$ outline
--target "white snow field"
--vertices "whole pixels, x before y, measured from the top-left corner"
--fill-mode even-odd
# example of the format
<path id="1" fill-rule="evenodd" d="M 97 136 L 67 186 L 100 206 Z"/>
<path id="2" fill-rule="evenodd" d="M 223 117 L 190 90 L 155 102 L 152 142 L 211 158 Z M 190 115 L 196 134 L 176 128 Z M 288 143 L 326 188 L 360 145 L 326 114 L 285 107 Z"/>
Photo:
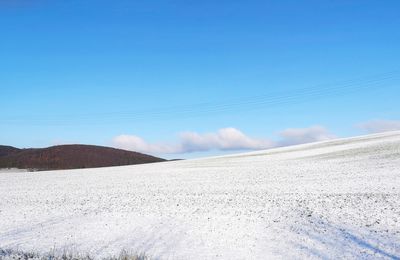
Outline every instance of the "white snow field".
<path id="1" fill-rule="evenodd" d="M 0 173 L 0 248 L 44 252 L 52 250 L 72 250 L 100 258 L 118 255 L 122 249 L 138 253 L 143 252 L 157 259 L 350 259 L 368 258 L 400 259 L 400 131 L 295 146 L 229 156 L 132 166 L 64 171 Z"/>

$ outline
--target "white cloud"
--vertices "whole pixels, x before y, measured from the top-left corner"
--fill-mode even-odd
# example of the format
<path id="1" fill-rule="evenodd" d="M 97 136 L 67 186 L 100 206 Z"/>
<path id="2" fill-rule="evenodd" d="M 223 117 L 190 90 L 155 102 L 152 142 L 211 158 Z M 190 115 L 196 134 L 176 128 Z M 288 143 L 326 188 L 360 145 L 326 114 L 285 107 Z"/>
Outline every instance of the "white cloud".
<path id="1" fill-rule="evenodd" d="M 278 133 L 281 138 L 283 139 L 279 142 L 279 146 L 283 146 L 299 144 L 327 140 L 332 139 L 337 137 L 332 134 L 325 128 L 321 126 L 313 126 L 306 128 L 292 128 L 286 129 Z"/>
<path id="2" fill-rule="evenodd" d="M 274 144 L 270 141 L 265 139 L 252 138 L 247 136 L 243 133 L 237 129 L 233 128 L 224 128 L 219 130 L 215 133 L 200 134 L 193 132 L 186 132 L 181 134 L 180 139 L 183 152 L 203 151 L 215 149 L 218 150 L 241 150 L 245 149 L 252 150 L 271 148 Z"/>
<path id="3" fill-rule="evenodd" d="M 258 150 L 281 146 L 326 140 L 336 137 L 327 131 L 324 127 L 318 126 L 314 126 L 307 128 L 296 128 L 284 130 L 278 133 L 281 138 L 280 142 L 268 139 L 249 137 L 239 130 L 234 128 L 225 128 L 221 129 L 216 132 L 202 134 L 195 132 L 184 132 L 179 135 L 178 143 L 149 143 L 137 136 L 133 135 L 120 135 L 114 138 L 112 142 L 113 146 L 118 148 L 152 154 L 177 154 L 193 152 L 216 150 L 228 151 L 229 150 Z"/>
<path id="4" fill-rule="evenodd" d="M 153 154 L 175 154 L 191 152 L 215 150 L 249 150 L 266 149 L 274 146 L 274 143 L 268 140 L 248 137 L 240 131 L 234 128 L 223 128 L 214 133 L 209 133 L 201 134 L 194 132 L 184 132 L 179 135 L 179 142 L 175 144 L 148 143 L 138 136 L 132 135 L 122 135 L 118 136 L 113 139 L 113 145 L 118 148 Z"/>
<path id="5" fill-rule="evenodd" d="M 373 120 L 366 122 L 356 125 L 360 128 L 365 131 L 369 133 L 376 133 L 390 131 L 400 130 L 400 120 Z"/>
<path id="6" fill-rule="evenodd" d="M 154 154 L 162 154 L 166 153 L 167 154 L 180 153 L 180 149 L 179 145 L 167 144 L 157 143 L 151 144 L 153 143 L 148 143 L 140 137 L 133 135 L 120 135 L 115 137 L 112 141 L 113 146 L 117 148 L 134 151 L 139 152 Z"/>

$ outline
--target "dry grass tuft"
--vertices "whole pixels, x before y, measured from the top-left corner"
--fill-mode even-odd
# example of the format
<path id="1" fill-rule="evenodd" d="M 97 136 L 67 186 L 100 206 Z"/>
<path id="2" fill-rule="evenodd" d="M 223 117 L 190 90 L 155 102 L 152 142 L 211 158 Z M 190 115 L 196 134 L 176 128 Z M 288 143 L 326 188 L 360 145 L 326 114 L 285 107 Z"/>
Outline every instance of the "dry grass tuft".
<path id="1" fill-rule="evenodd" d="M 42 254 L 35 252 L 29 252 L 20 250 L 4 249 L 0 249 L 0 260 L 93 260 L 98 258 L 88 255 L 84 255 L 80 254 L 70 251 L 69 252 L 65 251 L 61 254 L 58 254 L 53 251 L 47 252 L 49 253 Z M 152 259 L 144 254 L 136 254 L 130 253 L 126 250 L 122 250 L 119 256 L 112 257 L 102 258 L 102 260 L 150 260 Z"/>

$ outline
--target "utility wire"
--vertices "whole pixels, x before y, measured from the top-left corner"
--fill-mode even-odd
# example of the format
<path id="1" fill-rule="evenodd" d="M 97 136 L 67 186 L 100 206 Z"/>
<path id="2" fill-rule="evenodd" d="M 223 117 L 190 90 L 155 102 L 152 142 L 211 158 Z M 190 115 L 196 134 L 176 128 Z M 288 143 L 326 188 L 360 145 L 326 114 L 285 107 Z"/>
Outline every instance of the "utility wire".
<path id="1" fill-rule="evenodd" d="M 191 105 L 179 106 L 173 106 L 155 109 L 132 111 L 119 111 L 100 113 L 84 114 L 43 116 L 24 116 L 12 117 L 0 119 L 1 123 L 37 123 L 41 124 L 46 123 L 66 123 L 79 120 L 85 120 L 89 123 L 95 121 L 131 120 L 144 118 L 149 119 L 158 119 L 167 117 L 189 117 L 207 115 L 225 112 L 240 112 L 285 104 L 295 104 L 303 102 L 307 100 L 321 99 L 333 96 L 337 97 L 361 91 L 375 90 L 379 87 L 383 87 L 388 81 L 398 78 L 398 71 L 393 71 L 371 77 L 354 79 L 329 85 L 320 85 L 288 91 L 278 91 L 266 94 L 244 98 L 227 100 L 219 102 L 204 102 Z"/>

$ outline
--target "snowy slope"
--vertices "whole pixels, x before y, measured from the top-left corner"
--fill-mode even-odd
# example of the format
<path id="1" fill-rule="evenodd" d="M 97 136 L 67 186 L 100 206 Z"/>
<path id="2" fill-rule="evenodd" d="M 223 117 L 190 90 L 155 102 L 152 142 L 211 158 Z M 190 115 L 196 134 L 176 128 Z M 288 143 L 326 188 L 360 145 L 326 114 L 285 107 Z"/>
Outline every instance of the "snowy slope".
<path id="1" fill-rule="evenodd" d="M 312 258 L 378 258 L 396 259 L 400 257 L 400 132 L 386 133 L 269 150 L 230 156 L 142 165 L 95 169 L 26 173 L 0 173 L 0 248 L 31 250 L 42 252 L 66 248 L 100 257 L 118 254 L 121 249 L 138 252 L 144 252 L 159 259 L 265 259 Z"/>

